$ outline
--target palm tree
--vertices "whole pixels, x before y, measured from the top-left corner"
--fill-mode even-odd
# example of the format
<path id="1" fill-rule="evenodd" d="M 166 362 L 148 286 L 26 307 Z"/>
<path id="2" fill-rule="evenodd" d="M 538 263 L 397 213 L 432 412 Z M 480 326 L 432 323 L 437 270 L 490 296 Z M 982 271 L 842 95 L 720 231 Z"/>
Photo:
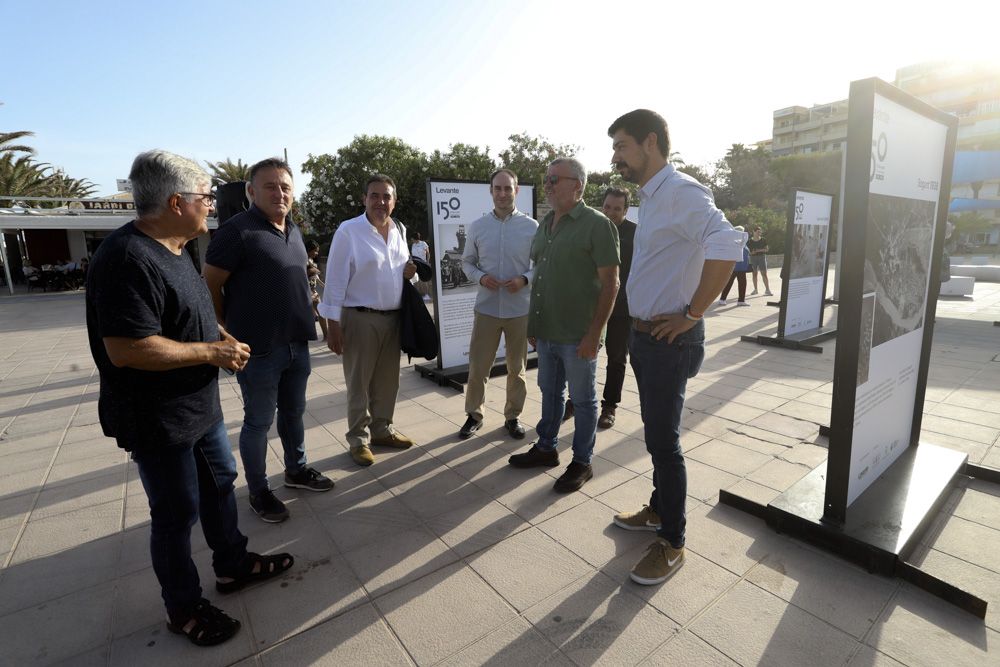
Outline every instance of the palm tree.
<path id="1" fill-rule="evenodd" d="M 226 160 L 215 163 L 208 161 L 206 163 L 211 171 L 213 187 L 228 183 L 249 180 L 249 173 L 250 165 L 242 163 L 242 159 L 238 159 L 234 164 L 228 157 Z"/>
<path id="2" fill-rule="evenodd" d="M 54 197 L 77 198 L 86 198 L 92 196 L 98 187 L 87 179 L 75 179 L 68 176 L 60 169 L 56 169 L 48 179 L 49 194 L 47 196 Z"/>
<path id="3" fill-rule="evenodd" d="M 44 163 L 34 163 L 29 156 L 23 156 L 15 159 L 12 152 L 7 152 L 0 155 L 0 195 L 7 195 L 27 197 L 34 197 L 47 196 L 49 191 L 50 166 Z"/>
<path id="4" fill-rule="evenodd" d="M 14 132 L 0 132 L 0 154 L 4 154 L 18 152 L 23 152 L 31 155 L 35 155 L 35 150 L 31 146 L 10 143 L 25 137 L 34 136 L 34 133 L 29 131 L 16 131 Z"/>

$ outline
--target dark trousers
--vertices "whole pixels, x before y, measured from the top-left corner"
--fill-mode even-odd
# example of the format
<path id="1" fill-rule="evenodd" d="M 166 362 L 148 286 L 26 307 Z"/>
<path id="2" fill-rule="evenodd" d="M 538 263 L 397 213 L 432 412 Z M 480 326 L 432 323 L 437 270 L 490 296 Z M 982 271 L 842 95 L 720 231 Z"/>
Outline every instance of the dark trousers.
<path id="1" fill-rule="evenodd" d="M 220 422 L 205 435 L 191 442 L 145 450 L 133 454 L 150 507 L 151 525 L 150 541 L 152 562 L 168 612 L 177 613 L 190 609 L 202 596 L 198 573 L 191 556 L 191 528 L 200 517 L 205 538 L 213 553 L 213 568 L 218 577 L 233 577 L 246 555 L 247 538 L 239 531 L 233 484 L 237 476 L 236 466 L 224 423 Z"/>
<path id="2" fill-rule="evenodd" d="M 747 281 L 745 272 L 734 272 L 730 277 L 721 295 L 721 300 L 726 300 L 735 280 L 738 285 L 738 301 L 745 301 Z"/>
<path id="3" fill-rule="evenodd" d="M 686 521 L 685 506 L 687 480 L 685 462 L 679 438 L 684 399 L 687 380 L 696 375 L 704 358 L 704 322 L 699 322 L 690 330 L 680 335 L 670 344 L 665 337 L 659 341 L 649 334 L 633 331 L 630 341 L 631 362 L 638 385 L 645 443 L 653 463 L 653 489 L 649 504 L 659 515 L 662 524 L 658 534 L 676 548 L 684 545 Z"/>
<path id="4" fill-rule="evenodd" d="M 631 319 L 626 316 L 611 316 L 608 321 L 606 333 L 605 349 L 607 357 L 606 378 L 603 392 L 602 407 L 607 408 L 615 408 L 621 401 L 621 394 L 626 371 L 626 362 L 628 358 L 628 341 L 631 328 Z"/>

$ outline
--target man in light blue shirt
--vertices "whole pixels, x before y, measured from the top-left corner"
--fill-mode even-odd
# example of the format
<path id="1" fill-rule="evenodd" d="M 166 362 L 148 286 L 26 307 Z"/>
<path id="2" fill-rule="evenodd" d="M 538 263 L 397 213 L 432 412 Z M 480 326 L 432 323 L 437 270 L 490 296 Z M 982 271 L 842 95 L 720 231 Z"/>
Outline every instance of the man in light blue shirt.
<path id="1" fill-rule="evenodd" d="M 651 585 L 666 581 L 684 563 L 686 470 L 680 439 L 680 425 L 687 379 L 696 375 L 704 358 L 704 312 L 720 293 L 729 278 L 735 262 L 741 260 L 746 234 L 735 230 L 715 205 L 711 191 L 667 162 L 670 146 L 666 121 L 656 112 L 639 108 L 616 119 L 607 131 L 613 142 L 613 164 L 626 180 L 639 184 L 640 207 L 627 294 L 630 315 L 633 319 L 629 352 L 639 391 L 645 443 L 653 461 L 653 489 L 649 503 L 637 512 L 624 512 L 614 516 L 614 524 L 624 529 L 657 531 L 658 536 L 629 576 L 638 584 Z"/>
<path id="2" fill-rule="evenodd" d="M 529 286 L 533 272 L 530 261 L 530 249 L 538 224 L 534 219 L 517 210 L 514 203 L 519 190 L 516 173 L 509 169 L 501 169 L 491 174 L 490 191 L 495 209 L 470 225 L 463 255 L 463 266 L 466 276 L 480 285 L 477 297 L 469 353 L 469 367 L 465 405 L 468 418 L 458 434 L 465 440 L 482 427 L 484 415 L 485 390 L 502 334 L 505 340 L 507 373 L 506 402 L 504 408 L 505 427 L 512 437 L 522 439 L 526 431 L 519 421 L 526 397 L 525 369 L 527 350 L 527 325 L 530 297 Z"/>

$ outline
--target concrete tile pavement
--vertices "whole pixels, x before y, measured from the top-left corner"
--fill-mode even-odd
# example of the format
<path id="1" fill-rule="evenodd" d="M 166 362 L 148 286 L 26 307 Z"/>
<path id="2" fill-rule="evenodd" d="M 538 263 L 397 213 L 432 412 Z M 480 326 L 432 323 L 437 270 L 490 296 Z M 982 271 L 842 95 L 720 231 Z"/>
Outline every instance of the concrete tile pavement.
<path id="1" fill-rule="evenodd" d="M 410 451 L 380 450 L 371 469 L 355 467 L 343 443 L 346 409 L 340 361 L 318 344 L 313 347 L 314 372 L 308 389 L 307 447 L 312 463 L 336 479 L 337 489 L 324 495 L 278 488 L 293 517 L 280 526 L 262 524 L 247 508 L 245 487 L 239 482 L 241 525 L 256 550 L 295 552 L 297 566 L 280 579 L 227 597 L 213 593 L 209 550 L 196 528 L 193 543 L 207 596 L 243 622 L 241 634 L 222 647 L 201 650 L 167 633 L 148 553 L 148 510 L 132 464 L 101 434 L 96 415 L 97 379 L 84 334 L 82 293 L 0 297 L 0 663 L 7 664 L 271 664 L 782 664 L 991 664 L 1000 654 L 1000 488 L 975 481 L 958 484 L 914 559 L 918 565 L 991 601 L 984 623 L 906 584 L 874 575 L 771 531 L 762 522 L 717 503 L 720 487 L 766 502 L 824 459 L 826 450 L 817 428 L 829 418 L 834 341 L 819 356 L 739 343 L 739 335 L 773 332 L 779 311 L 752 297 L 752 308 L 721 308 L 708 315 L 708 355 L 702 373 L 690 383 L 683 441 L 689 460 L 689 553 L 686 565 L 668 584 L 650 588 L 630 584 L 626 573 L 644 551 L 652 534 L 623 532 L 610 525 L 611 514 L 646 502 L 650 479 L 634 380 L 629 373 L 615 428 L 598 434 L 596 476 L 579 494 L 556 496 L 550 486 L 560 471 L 511 470 L 505 458 L 528 443 L 507 439 L 502 427 L 502 390 L 496 384 L 488 394 L 486 426 L 466 442 L 455 435 L 464 418 L 464 398 L 403 368 L 397 425 L 421 445 Z M 967 452 L 973 461 L 1000 466 L 1000 327 L 1000 285 L 979 284 L 973 298 L 940 301 L 925 406 L 924 439 Z M 224 416 L 234 445 L 243 414 L 237 385 L 221 377 Z M 268 467 L 280 485 L 280 446 L 273 436 Z M 534 388 L 523 416 L 530 425 L 541 410 Z"/>

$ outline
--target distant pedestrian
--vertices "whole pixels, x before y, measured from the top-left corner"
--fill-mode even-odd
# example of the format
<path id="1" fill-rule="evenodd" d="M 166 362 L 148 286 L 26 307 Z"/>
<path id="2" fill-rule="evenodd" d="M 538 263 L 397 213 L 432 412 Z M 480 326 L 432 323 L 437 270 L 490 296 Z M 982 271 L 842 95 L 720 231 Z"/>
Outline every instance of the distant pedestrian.
<path id="1" fill-rule="evenodd" d="M 729 292 L 733 285 L 734 281 L 738 284 L 738 299 L 737 306 L 747 306 L 751 305 L 746 301 L 746 288 L 747 286 L 746 275 L 750 270 L 750 256 L 748 247 L 744 244 L 743 251 L 743 257 L 741 261 L 736 263 L 732 273 L 721 294 L 718 305 L 726 305 Z M 740 232 L 744 232 L 743 226 L 737 226 L 733 228 Z"/>
<path id="2" fill-rule="evenodd" d="M 751 295 L 758 295 L 758 272 L 760 273 L 765 289 L 764 296 L 772 296 L 769 284 L 766 255 L 769 250 L 768 241 L 762 237 L 762 229 L 759 225 L 753 227 L 752 236 L 747 245 L 749 252 L 750 268 L 752 273 L 753 289 Z"/>

